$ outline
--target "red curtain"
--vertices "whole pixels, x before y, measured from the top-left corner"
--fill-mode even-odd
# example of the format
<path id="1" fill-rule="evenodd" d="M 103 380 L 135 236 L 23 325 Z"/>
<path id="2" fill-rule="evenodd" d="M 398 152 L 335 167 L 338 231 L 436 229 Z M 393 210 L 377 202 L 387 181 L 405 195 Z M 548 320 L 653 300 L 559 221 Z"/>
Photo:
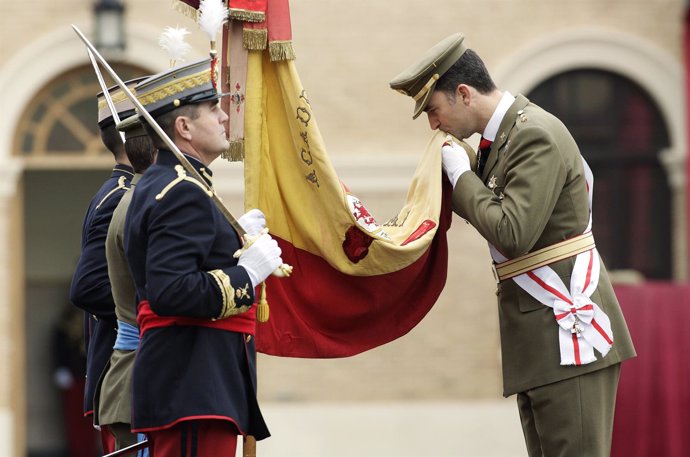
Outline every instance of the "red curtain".
<path id="1" fill-rule="evenodd" d="M 620 285 L 615 288 L 638 354 L 636 358 L 623 363 L 618 393 L 613 435 L 612 457 L 648 457 L 652 456 L 683 457 L 690 455 L 690 329 L 690 285 L 680 285 L 658 282 L 649 282 L 639 285 Z"/>

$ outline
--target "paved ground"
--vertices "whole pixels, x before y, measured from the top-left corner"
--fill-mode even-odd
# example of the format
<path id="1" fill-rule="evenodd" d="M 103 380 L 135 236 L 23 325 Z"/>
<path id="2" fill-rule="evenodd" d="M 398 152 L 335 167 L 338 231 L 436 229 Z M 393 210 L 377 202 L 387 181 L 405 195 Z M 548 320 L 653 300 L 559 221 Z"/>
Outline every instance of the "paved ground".
<path id="1" fill-rule="evenodd" d="M 272 433 L 272 437 L 257 444 L 257 457 L 487 457 L 524 457 L 526 452 L 514 399 L 488 402 L 436 402 L 328 403 L 314 403 L 295 405 L 275 403 L 264 404 L 264 412 Z"/>

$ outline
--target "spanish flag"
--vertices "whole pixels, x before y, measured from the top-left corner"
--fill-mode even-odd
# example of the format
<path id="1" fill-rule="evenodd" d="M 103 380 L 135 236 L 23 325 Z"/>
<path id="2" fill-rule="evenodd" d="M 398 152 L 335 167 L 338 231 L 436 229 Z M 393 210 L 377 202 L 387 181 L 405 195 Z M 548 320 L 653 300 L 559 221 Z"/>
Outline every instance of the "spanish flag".
<path id="1" fill-rule="evenodd" d="M 429 143 L 412 180 L 404 206 L 394 218 L 381 223 L 370 214 L 364 205 L 339 179 L 329 159 L 307 94 L 301 85 L 293 60 L 271 61 L 267 52 L 249 51 L 245 119 L 245 207 L 258 207 L 265 213 L 269 230 L 281 247 L 283 261 L 295 267 L 292 276 L 286 279 L 272 277 L 267 280 L 267 295 L 270 308 L 270 320 L 257 324 L 257 349 L 266 354 L 295 357 L 326 358 L 350 356 L 389 342 L 409 332 L 430 310 L 445 285 L 447 270 L 447 247 L 446 232 L 451 222 L 450 187 L 441 170 L 441 147 L 445 136 L 436 133 Z"/>

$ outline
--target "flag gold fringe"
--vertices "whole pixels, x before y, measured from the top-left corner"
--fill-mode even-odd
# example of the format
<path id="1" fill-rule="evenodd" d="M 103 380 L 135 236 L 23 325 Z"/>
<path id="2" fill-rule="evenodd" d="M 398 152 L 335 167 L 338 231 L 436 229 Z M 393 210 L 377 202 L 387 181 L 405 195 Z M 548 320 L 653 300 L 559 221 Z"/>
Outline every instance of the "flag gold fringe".
<path id="1" fill-rule="evenodd" d="M 287 40 L 283 41 L 273 41 L 269 43 L 269 52 L 271 61 L 294 60 L 296 56 L 291 41 Z"/>
<path id="2" fill-rule="evenodd" d="M 266 49 L 267 39 L 267 29 L 243 29 L 243 39 L 244 47 L 249 50 L 261 50 Z"/>
<path id="3" fill-rule="evenodd" d="M 244 21 L 249 22 L 263 22 L 265 19 L 265 13 L 261 11 L 256 11 L 241 9 L 231 9 L 229 14 L 231 19 Z"/>
<path id="4" fill-rule="evenodd" d="M 220 156 L 225 159 L 232 162 L 238 162 L 244 160 L 244 142 L 243 138 L 238 140 L 234 140 L 230 142 L 229 149 Z"/>
<path id="5" fill-rule="evenodd" d="M 180 0 L 172 0 L 172 6 L 174 10 L 196 21 L 197 21 L 197 9 L 196 9 Z"/>

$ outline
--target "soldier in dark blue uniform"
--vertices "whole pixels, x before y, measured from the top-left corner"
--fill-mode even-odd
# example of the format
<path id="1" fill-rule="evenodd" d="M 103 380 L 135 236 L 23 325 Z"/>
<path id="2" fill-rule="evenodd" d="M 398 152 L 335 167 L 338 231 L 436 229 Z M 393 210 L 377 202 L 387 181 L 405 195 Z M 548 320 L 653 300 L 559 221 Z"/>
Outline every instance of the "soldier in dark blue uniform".
<path id="1" fill-rule="evenodd" d="M 208 165 L 229 147 L 224 125 L 228 115 L 220 109 L 209 58 L 152 77 L 136 86 L 137 97 L 202 177 L 202 182 L 187 174 L 177 159 L 155 133 L 150 132 L 159 151 L 155 164 L 150 167 L 135 187 L 125 224 L 125 251 L 140 301 L 137 316 L 141 338 L 134 365 L 132 431 L 148 433 L 154 457 L 189 455 L 203 456 L 234 455 L 238 435 L 253 435 L 259 440 L 270 436 L 257 403 L 254 335 L 255 325 L 255 288 L 282 263 L 279 246 L 267 233 L 261 234 L 237 259 L 232 256 L 242 245 L 239 236 L 212 200 L 212 173 Z M 265 223 L 261 211 L 251 211 L 239 221 L 249 233 L 259 231 Z"/>
<path id="2" fill-rule="evenodd" d="M 98 123 L 102 140 L 105 146 L 113 153 L 116 164 L 110 177 L 102 186 L 90 202 L 83 225 L 80 257 L 70 286 L 70 302 L 85 311 L 86 367 L 86 383 L 84 395 L 84 415 L 90 417 L 93 413 L 93 400 L 97 382 L 111 354 L 117 331 L 114 303 L 109 280 L 105 252 L 105 241 L 113 212 L 130 183 L 134 173 L 125 152 L 122 139 L 116 128 L 113 117 L 103 93 L 98 93 Z M 110 97 L 115 101 L 114 106 L 120 118 L 134 114 L 134 105 L 127 100 L 119 87 L 109 88 Z M 108 434 L 102 434 L 103 447 L 106 452 L 112 450 L 112 437 Z M 133 80 L 126 84 L 134 86 L 139 80 Z"/>

